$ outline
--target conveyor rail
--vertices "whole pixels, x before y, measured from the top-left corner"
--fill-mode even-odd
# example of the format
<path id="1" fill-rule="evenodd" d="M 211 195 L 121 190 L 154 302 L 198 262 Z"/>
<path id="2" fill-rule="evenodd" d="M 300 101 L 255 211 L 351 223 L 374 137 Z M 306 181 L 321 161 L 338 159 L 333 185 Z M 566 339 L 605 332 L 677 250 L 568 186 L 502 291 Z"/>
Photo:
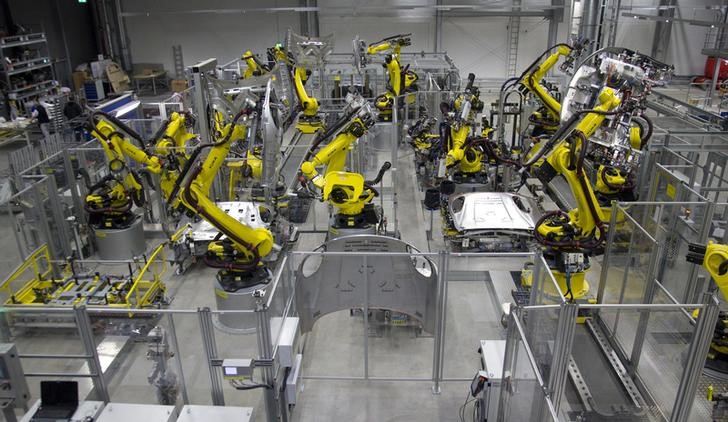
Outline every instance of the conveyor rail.
<path id="1" fill-rule="evenodd" d="M 584 324 L 577 324 L 575 331 L 573 349 L 578 352 L 571 356 L 569 363 L 568 370 L 571 381 L 570 385 L 575 389 L 581 402 L 587 420 L 619 420 L 624 417 L 631 421 L 640 420 L 650 421 L 648 414 L 649 410 L 641 394 L 598 327 L 589 320 Z"/>

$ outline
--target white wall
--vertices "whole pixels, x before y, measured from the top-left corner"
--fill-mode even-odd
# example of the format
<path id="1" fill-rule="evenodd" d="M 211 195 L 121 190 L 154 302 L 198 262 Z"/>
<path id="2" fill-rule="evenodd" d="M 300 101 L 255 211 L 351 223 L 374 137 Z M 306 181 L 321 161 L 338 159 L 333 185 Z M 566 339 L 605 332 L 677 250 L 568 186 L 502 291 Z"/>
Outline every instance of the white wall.
<path id="1" fill-rule="evenodd" d="M 318 5 L 321 9 L 319 16 L 319 33 L 323 36 L 331 34 L 335 34 L 335 52 L 342 53 L 350 53 L 352 49 L 351 41 L 357 35 L 367 43 L 376 42 L 386 37 L 398 34 L 412 33 L 412 45 L 402 50 L 409 52 L 432 52 L 434 47 L 434 15 L 432 10 L 399 10 L 395 9 L 387 10 L 387 6 L 392 6 L 392 0 L 317 0 Z M 396 0 L 397 6 L 422 6 L 434 4 L 434 0 Z M 366 11 L 366 15 L 352 16 L 350 10 L 358 5 L 369 7 L 376 7 L 381 9 Z"/>
<path id="2" fill-rule="evenodd" d="M 349 18 L 345 19 L 333 16 L 320 16 L 319 32 L 323 36 L 331 34 L 335 34 L 335 53 L 352 53 L 352 41 L 357 35 L 368 44 L 382 39 L 386 37 L 402 33 L 412 33 L 412 45 L 403 48 L 402 52 L 432 52 L 434 47 L 434 26 L 432 18 L 418 18 L 403 21 L 395 17 L 364 17 L 356 19 Z"/>
<path id="3" fill-rule="evenodd" d="M 208 58 L 217 58 L 219 63 L 230 61 L 248 49 L 264 56 L 265 50 L 277 42 L 283 42 L 289 26 L 297 32 L 301 31 L 299 14 L 295 12 L 281 12 L 273 13 L 259 12 L 235 14 L 224 13 L 218 14 L 166 14 L 154 13 L 166 10 L 173 6 L 175 10 L 216 9 L 240 9 L 244 7 L 264 7 L 278 7 L 298 5 L 297 1 L 266 1 L 246 2 L 243 6 L 239 1 L 221 0 L 200 2 L 192 0 L 179 0 L 170 5 L 166 2 L 151 2 L 143 0 L 126 0 L 122 2 L 124 12 L 139 12 L 150 11 L 150 16 L 130 16 L 125 18 L 133 63 L 163 63 L 168 72 L 172 73 L 174 69 L 172 50 L 172 45 L 181 45 L 185 67 Z"/>
<path id="4" fill-rule="evenodd" d="M 508 25 L 509 19 L 504 17 L 455 17 L 443 19 L 443 49 L 452 57 L 464 77 L 470 72 L 475 73 L 477 78 L 494 79 L 500 79 L 506 77 L 507 55 L 509 46 L 508 33 Z M 516 69 L 518 73 L 527 66 L 548 47 L 548 21 L 541 18 L 529 17 L 520 19 L 520 34 Z M 564 41 L 563 37 L 556 41 Z"/>
<path id="5" fill-rule="evenodd" d="M 186 66 L 210 57 L 216 57 L 221 62 L 229 61 L 248 48 L 260 54 L 268 47 L 283 41 L 288 26 L 300 33 L 300 15 L 296 12 L 251 12 L 244 14 L 162 14 L 158 12 L 174 10 L 231 9 L 298 6 L 298 0 L 257 0 L 242 2 L 235 0 L 211 0 L 203 2 L 188 0 L 150 2 L 145 0 L 123 0 L 124 12 L 149 12 L 149 16 L 131 16 L 125 18 L 133 62 L 162 62 L 168 71 L 173 72 L 172 45 L 181 44 Z M 412 32 L 413 44 L 404 51 L 432 51 L 434 46 L 434 17 L 431 10 L 398 10 L 374 9 L 365 16 L 351 16 L 351 7 L 360 0 L 318 0 L 321 10 L 319 19 L 320 35 L 335 34 L 335 52 L 350 52 L 352 38 L 357 35 L 370 43 L 395 33 Z M 507 17 L 444 17 L 443 22 L 443 50 L 451 56 L 464 75 L 473 72 L 479 78 L 505 78 L 508 43 Z M 707 28 L 675 22 L 666 61 L 675 65 L 677 75 L 702 74 L 705 58 L 700 52 Z M 534 17 L 521 19 L 521 34 L 517 64 L 518 71 L 524 68 L 547 47 L 548 21 Z M 620 16 L 615 44 L 650 54 L 656 25 L 654 21 L 634 19 Z M 709 12 L 704 8 L 714 0 L 678 0 L 677 17 L 689 19 L 706 19 Z M 656 0 L 634 0 L 629 4 L 634 13 L 655 14 Z M 559 25 L 558 43 L 566 40 L 567 21 Z M 401 4 L 434 4 L 434 0 L 397 0 Z M 368 0 L 365 6 L 386 6 L 388 0 Z"/>

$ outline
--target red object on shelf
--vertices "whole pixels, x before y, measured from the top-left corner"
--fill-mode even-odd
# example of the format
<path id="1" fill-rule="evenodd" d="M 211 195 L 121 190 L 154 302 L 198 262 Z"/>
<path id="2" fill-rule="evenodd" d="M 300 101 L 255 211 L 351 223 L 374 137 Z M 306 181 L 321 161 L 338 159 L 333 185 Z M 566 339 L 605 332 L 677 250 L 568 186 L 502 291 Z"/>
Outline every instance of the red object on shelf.
<path id="1" fill-rule="evenodd" d="M 716 58 L 712 57 L 708 57 L 705 64 L 704 73 L 705 78 L 712 80 L 713 76 L 713 72 L 715 67 L 715 62 Z M 723 80 L 728 79 L 728 59 L 720 59 L 721 61 L 719 69 L 718 79 Z"/>

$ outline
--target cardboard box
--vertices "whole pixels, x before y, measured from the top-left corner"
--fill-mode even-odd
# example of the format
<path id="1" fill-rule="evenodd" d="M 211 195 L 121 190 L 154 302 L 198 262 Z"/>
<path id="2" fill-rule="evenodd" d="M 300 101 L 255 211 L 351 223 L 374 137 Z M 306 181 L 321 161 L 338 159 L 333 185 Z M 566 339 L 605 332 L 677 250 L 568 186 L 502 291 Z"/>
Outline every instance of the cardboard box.
<path id="1" fill-rule="evenodd" d="M 172 79 L 170 83 L 170 89 L 174 92 L 181 92 L 187 89 L 187 81 L 183 79 Z"/>
<path id="2" fill-rule="evenodd" d="M 81 89 L 88 78 L 87 73 L 84 71 L 76 71 L 72 73 L 73 84 L 74 90 L 78 91 L 79 90 Z"/>
<path id="3" fill-rule="evenodd" d="M 127 74 L 123 71 L 119 65 L 115 63 L 112 63 L 107 66 L 106 71 L 107 76 L 114 92 L 118 93 L 126 91 L 130 89 L 130 80 Z"/>

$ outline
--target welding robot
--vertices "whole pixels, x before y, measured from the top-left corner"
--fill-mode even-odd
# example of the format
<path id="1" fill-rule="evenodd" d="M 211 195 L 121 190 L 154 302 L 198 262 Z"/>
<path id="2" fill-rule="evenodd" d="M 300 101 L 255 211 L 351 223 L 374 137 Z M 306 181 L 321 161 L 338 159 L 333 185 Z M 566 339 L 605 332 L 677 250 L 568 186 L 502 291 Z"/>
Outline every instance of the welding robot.
<path id="1" fill-rule="evenodd" d="M 411 34 L 401 34 L 392 36 L 371 44 L 366 48 L 366 54 L 369 55 L 385 54 L 383 66 L 386 68 L 388 80 L 386 92 L 376 97 L 375 104 L 379 112 L 379 119 L 383 121 L 391 121 L 392 117 L 392 108 L 396 97 L 406 93 L 416 92 L 417 88 L 416 82 L 418 78 L 417 74 L 413 71 L 409 69 L 409 64 L 402 68 L 400 61 L 400 52 L 402 47 L 411 45 Z M 361 61 L 365 63 L 366 59 Z"/>
<path id="2" fill-rule="evenodd" d="M 487 183 L 487 176 L 483 164 L 484 152 L 481 143 L 471 138 L 472 131 L 476 124 L 475 119 L 477 114 L 482 112 L 484 105 L 479 96 L 479 89 L 474 86 L 475 75 L 471 72 L 468 77 L 468 82 L 464 92 L 457 95 L 451 103 L 442 103 L 440 107 L 444 117 L 444 121 L 440 126 L 440 136 L 443 148 L 446 154 L 445 163 L 448 178 L 457 183 Z"/>
<path id="3" fill-rule="evenodd" d="M 164 156 L 168 157 L 168 166 L 178 166 L 185 161 L 186 147 L 189 141 L 195 140 L 197 136 L 187 131 L 188 123 L 185 116 L 175 112 L 165 122 L 153 136 L 151 141 L 145 141 L 134 131 L 127 127 L 129 137 L 137 141 L 137 146 L 130 142 L 118 143 L 102 142 L 109 166 L 108 174 L 92 185 L 84 168 L 78 171 L 84 177 L 87 187 L 87 193 L 84 203 L 85 210 L 89 215 L 89 224 L 96 229 L 123 229 L 128 227 L 134 219 L 133 205 L 140 207 L 145 206 L 146 198 L 140 172 L 128 166 L 125 157 L 131 157 L 142 165 L 145 169 L 158 172 L 161 166 L 158 157 L 148 157 L 144 150 L 149 142 L 157 140 L 156 147 Z M 112 116 L 105 113 L 96 111 L 92 115 L 92 119 L 102 118 L 88 128 L 101 140 L 104 133 L 114 134 L 116 125 L 125 125 Z"/>
<path id="4" fill-rule="evenodd" d="M 347 156 L 356 141 L 366 134 L 376 121 L 376 114 L 366 100 L 359 95 L 350 93 L 347 97 L 347 105 L 341 118 L 330 128 L 316 139 L 305 156 L 300 169 L 300 180 L 304 190 L 329 203 L 337 210 L 332 219 L 329 229 L 329 239 L 352 234 L 377 234 L 381 220 L 381 216 L 372 201 L 379 193 L 374 186 L 380 182 L 384 174 L 392 165 L 388 162 L 384 163 L 375 179 L 367 182 L 361 173 L 346 171 Z M 323 175 L 316 169 L 324 167 Z M 319 149 L 325 142 L 329 143 Z"/>
<path id="5" fill-rule="evenodd" d="M 607 132 L 617 151 L 629 150 L 619 159 L 631 159 L 636 153 L 632 147 L 635 137 L 646 143 L 639 131 L 630 127 L 630 118 L 643 112 L 644 103 L 652 85 L 664 80 L 672 71 L 671 67 L 628 49 L 609 47 L 593 54 L 594 64 L 585 62 L 575 73 L 561 108 L 561 126 L 522 166 L 528 168 L 538 161 L 542 162 L 535 170 L 536 175 L 545 186 L 558 175 L 564 176 L 578 207 L 567 212 L 557 211 L 545 213 L 536 223 L 533 236 L 543 248 L 544 256 L 549 264 L 562 294 L 570 301 L 585 298 L 589 292 L 589 285 L 585 278 L 590 256 L 602 253 L 607 229 L 607 214 L 600 204 L 587 172 L 587 157 L 592 150 L 602 148 L 599 136 Z M 615 126 L 619 131 L 608 132 Z"/>
<path id="6" fill-rule="evenodd" d="M 326 58 L 334 49 L 333 35 L 316 38 L 295 34 L 290 28 L 287 33 L 286 44 L 286 50 L 293 63 L 293 80 L 302 113 L 295 127 L 302 133 L 311 134 L 324 129 L 324 120 L 318 112 L 319 108 L 319 103 L 317 99 L 306 92 L 306 85 L 312 75 L 314 68 L 321 66 Z"/>
<path id="7" fill-rule="evenodd" d="M 725 301 L 728 301 L 728 245 L 716 243 L 711 241 L 706 245 L 690 243 L 686 261 L 701 265 L 708 272 L 715 283 L 716 288 L 720 291 Z M 721 311 L 715 329 L 706 362 L 706 367 L 710 369 L 724 374 L 728 374 L 728 313 Z M 697 309 L 693 316 L 697 317 L 698 312 Z"/>
<path id="8" fill-rule="evenodd" d="M 270 281 L 271 272 L 262 261 L 275 247 L 272 233 L 264 227 L 252 228 L 229 216 L 209 197 L 209 191 L 215 176 L 224 162 L 232 143 L 245 138 L 249 120 L 256 118 L 257 104 L 248 99 L 247 105 L 232 118 L 221 111 L 214 111 L 215 137 L 211 142 L 204 142 L 195 147 L 182 165 L 163 144 L 169 140 L 162 136 L 155 145 L 134 145 L 128 138 L 140 139 L 135 132 L 119 121 L 103 113 L 95 113 L 91 118 L 90 131 L 101 143 L 111 161 L 126 162 L 125 158 L 135 161 L 147 172 L 159 176 L 162 195 L 172 217 L 183 213 L 205 219 L 225 237 L 210 242 L 204 260 L 207 265 L 218 269 L 217 278 L 223 289 L 230 292 Z"/>
<path id="9" fill-rule="evenodd" d="M 529 116 L 529 122 L 535 125 L 530 136 L 537 137 L 544 134 L 551 134 L 558 128 L 560 121 L 561 104 L 555 93 L 544 83 L 543 79 L 553 68 L 561 58 L 565 59 L 559 67 L 561 71 L 567 73 L 573 66 L 575 61 L 588 45 L 589 41 L 584 39 L 576 42 L 572 45 L 561 43 L 549 48 L 536 59 L 521 75 L 517 80 L 519 84 L 519 91 L 525 94 L 530 93 L 537 98 L 541 106 Z M 546 59 L 542 58 L 555 49 Z"/>
<path id="10" fill-rule="evenodd" d="M 262 62 L 257 55 L 254 54 L 250 51 L 246 51 L 241 58 L 246 64 L 246 68 L 243 74 L 242 79 L 249 79 L 253 77 L 261 76 L 271 71 L 271 66 L 268 64 Z"/>

